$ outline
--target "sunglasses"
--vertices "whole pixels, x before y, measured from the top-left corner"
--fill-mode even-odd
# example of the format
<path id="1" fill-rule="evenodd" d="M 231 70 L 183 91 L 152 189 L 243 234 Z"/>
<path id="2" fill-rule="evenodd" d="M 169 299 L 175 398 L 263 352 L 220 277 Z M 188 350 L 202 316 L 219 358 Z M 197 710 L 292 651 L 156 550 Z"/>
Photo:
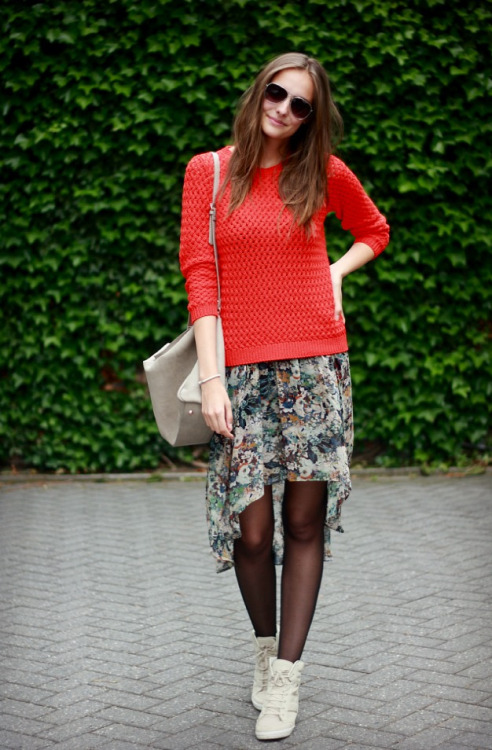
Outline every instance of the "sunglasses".
<path id="1" fill-rule="evenodd" d="M 270 82 L 266 86 L 264 96 L 267 101 L 277 104 L 283 101 L 287 98 L 290 98 L 290 107 L 292 114 L 296 119 L 303 120 L 307 118 L 313 111 L 313 108 L 309 101 L 299 96 L 291 96 L 287 91 L 287 90 L 278 84 Z"/>

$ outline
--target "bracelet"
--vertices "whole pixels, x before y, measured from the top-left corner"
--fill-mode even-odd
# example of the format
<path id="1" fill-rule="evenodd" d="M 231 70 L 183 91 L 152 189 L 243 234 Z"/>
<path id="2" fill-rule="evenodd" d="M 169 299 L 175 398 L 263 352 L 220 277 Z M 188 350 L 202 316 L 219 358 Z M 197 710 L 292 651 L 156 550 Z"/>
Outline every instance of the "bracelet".
<path id="1" fill-rule="evenodd" d="M 198 381 L 199 386 L 213 379 L 219 378 L 222 376 L 218 373 L 213 375 Z"/>

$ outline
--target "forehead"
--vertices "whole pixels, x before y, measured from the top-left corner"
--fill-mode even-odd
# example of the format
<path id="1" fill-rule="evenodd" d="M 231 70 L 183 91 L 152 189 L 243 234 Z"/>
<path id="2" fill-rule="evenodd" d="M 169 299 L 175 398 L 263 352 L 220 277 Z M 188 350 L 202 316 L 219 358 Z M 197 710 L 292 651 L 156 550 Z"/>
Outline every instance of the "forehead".
<path id="1" fill-rule="evenodd" d="M 294 68 L 290 68 L 278 72 L 271 81 L 283 86 L 291 95 L 301 96 L 311 102 L 314 94 L 314 87 L 312 79 L 310 75 L 306 70 Z"/>

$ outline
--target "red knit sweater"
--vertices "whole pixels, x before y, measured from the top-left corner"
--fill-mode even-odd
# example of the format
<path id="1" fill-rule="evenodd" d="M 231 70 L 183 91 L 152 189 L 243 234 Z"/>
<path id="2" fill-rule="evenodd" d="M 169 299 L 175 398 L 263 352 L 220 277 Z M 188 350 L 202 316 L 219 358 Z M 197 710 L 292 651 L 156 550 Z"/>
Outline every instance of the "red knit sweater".
<path id="1" fill-rule="evenodd" d="M 328 201 L 313 217 L 313 231 L 310 237 L 299 227 L 292 228 L 292 213 L 286 209 L 281 213 L 282 204 L 277 185 L 282 164 L 258 170 L 251 192 L 242 205 L 228 216 L 229 187 L 217 206 L 216 230 L 222 297 L 222 316 L 227 366 L 338 353 L 348 349 L 344 322 L 334 320 L 334 300 L 324 230 L 324 218 L 333 210 L 344 228 L 350 231 L 355 240 L 369 244 L 376 256 L 383 251 L 389 240 L 389 225 L 364 190 L 357 178 L 339 158 L 331 155 L 328 166 Z M 184 181 L 180 255 L 181 270 L 185 276 L 192 322 L 203 316 L 217 314 L 217 290 L 213 248 L 208 242 L 208 222 L 213 183 L 213 161 L 211 153 L 196 155 L 188 164 Z M 219 150 L 222 182 L 231 154 L 230 146 Z"/>

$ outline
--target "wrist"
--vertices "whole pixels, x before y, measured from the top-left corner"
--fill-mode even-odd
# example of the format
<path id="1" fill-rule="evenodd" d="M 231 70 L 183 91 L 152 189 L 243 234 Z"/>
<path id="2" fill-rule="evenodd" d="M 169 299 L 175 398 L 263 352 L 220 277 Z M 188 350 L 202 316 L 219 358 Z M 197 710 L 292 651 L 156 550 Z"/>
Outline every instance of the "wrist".
<path id="1" fill-rule="evenodd" d="M 199 386 L 202 386 L 207 383 L 212 382 L 215 380 L 219 380 L 221 377 L 220 373 L 215 373 L 202 378 L 200 378 L 198 382 Z"/>

